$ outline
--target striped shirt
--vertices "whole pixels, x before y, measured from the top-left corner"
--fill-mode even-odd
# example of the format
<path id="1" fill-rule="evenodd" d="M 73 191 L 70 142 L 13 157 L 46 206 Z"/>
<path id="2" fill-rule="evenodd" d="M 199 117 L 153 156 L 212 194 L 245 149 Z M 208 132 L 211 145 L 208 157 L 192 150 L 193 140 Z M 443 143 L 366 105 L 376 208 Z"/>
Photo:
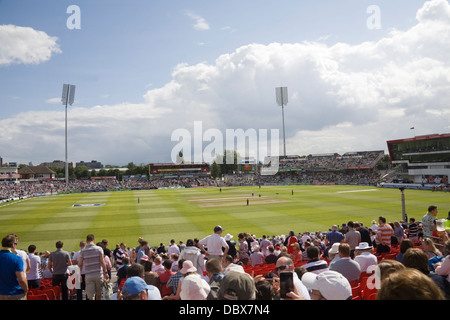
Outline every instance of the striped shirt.
<path id="1" fill-rule="evenodd" d="M 392 228 L 389 224 L 384 224 L 384 225 L 379 227 L 377 231 L 377 239 L 378 243 L 380 243 L 389 246 L 391 245 L 391 237 L 393 236 L 394 232 Z"/>
<path id="2" fill-rule="evenodd" d="M 85 274 L 100 273 L 102 272 L 102 267 L 100 263 L 100 260 L 103 255 L 103 250 L 101 247 L 94 245 L 96 244 L 91 243 L 86 246 L 82 251 L 81 249 L 81 257 L 83 260 L 83 265 L 85 268 Z"/>
<path id="3" fill-rule="evenodd" d="M 408 237 L 410 238 L 417 237 L 418 233 L 418 227 L 416 223 L 411 223 L 413 224 L 410 224 L 408 229 L 409 229 Z"/>

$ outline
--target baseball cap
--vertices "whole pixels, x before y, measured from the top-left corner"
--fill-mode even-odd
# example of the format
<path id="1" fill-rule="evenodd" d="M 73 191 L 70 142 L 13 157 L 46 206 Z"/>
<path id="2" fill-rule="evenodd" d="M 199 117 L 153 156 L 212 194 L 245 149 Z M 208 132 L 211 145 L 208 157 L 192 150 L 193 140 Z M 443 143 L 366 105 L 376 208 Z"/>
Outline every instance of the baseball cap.
<path id="1" fill-rule="evenodd" d="M 129 297 L 137 294 L 146 289 L 150 289 L 146 282 L 142 278 L 137 276 L 127 278 L 124 284 L 121 292 L 124 298 L 128 298 Z"/>
<path id="2" fill-rule="evenodd" d="M 235 271 L 230 271 L 225 275 L 221 281 L 220 288 L 218 292 L 218 300 L 254 300 L 255 298 L 256 290 L 255 283 L 253 279 L 249 274 Z"/>
<path id="3" fill-rule="evenodd" d="M 328 300 L 346 300 L 352 297 L 352 291 L 351 286 L 348 280 L 341 274 L 335 271 L 328 270 L 317 274 L 310 272 L 306 272 L 302 277 L 301 281 L 307 288 L 320 291 L 321 295 Z"/>
<path id="4" fill-rule="evenodd" d="M 214 228 L 214 232 L 220 231 L 220 230 L 224 231 L 226 230 L 219 225 L 218 225 Z"/>

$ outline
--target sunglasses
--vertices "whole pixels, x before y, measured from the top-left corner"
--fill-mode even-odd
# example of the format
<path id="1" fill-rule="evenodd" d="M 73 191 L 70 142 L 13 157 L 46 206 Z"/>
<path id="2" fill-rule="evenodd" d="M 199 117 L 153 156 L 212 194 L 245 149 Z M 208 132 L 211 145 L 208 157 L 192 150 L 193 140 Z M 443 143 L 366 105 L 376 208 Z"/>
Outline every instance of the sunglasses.
<path id="1" fill-rule="evenodd" d="M 285 270 L 287 268 L 292 266 L 290 265 L 285 265 L 277 267 L 275 269 L 276 273 L 277 272 Z"/>

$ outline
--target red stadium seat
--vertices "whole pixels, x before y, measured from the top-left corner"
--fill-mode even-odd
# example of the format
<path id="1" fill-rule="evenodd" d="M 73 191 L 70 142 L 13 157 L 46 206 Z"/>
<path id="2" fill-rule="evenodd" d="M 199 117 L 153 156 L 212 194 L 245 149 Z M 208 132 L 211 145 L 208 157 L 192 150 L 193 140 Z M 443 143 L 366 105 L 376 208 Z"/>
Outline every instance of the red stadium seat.
<path id="1" fill-rule="evenodd" d="M 38 294 L 34 295 L 35 294 L 27 296 L 27 300 L 49 300 L 48 296 L 45 294 Z"/>

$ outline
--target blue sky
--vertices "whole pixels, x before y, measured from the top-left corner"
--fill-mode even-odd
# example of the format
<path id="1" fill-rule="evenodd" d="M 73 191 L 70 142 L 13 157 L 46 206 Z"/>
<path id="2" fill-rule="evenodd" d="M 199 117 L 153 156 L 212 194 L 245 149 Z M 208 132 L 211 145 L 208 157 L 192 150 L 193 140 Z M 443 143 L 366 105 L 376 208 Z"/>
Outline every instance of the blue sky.
<path id="1" fill-rule="evenodd" d="M 405 33 L 417 24 L 416 14 L 427 2 L 414 0 L 376 1 L 345 0 L 341 1 L 273 1 L 259 0 L 237 1 L 233 0 L 221 1 L 113 1 L 109 0 L 69 1 L 46 1 L 2 0 L 0 4 L 0 25 L 12 25 L 42 31 L 49 37 L 55 37 L 59 52 L 52 52 L 51 56 L 33 63 L 17 62 L 0 64 L 0 96 L 1 120 L 17 119 L 19 114 L 31 112 L 63 111 L 62 105 L 54 102 L 60 97 L 63 82 L 77 85 L 75 106 L 89 113 L 96 106 L 108 106 L 144 104 L 149 101 L 144 95 L 152 95 L 152 90 L 163 89 L 174 79 L 174 72 L 181 65 L 194 68 L 200 65 L 215 66 L 218 57 L 235 53 L 239 49 L 256 43 L 266 47 L 273 43 L 288 44 L 300 44 L 310 42 L 333 49 L 340 43 L 350 47 L 360 47 L 364 42 L 376 43 L 392 37 L 391 33 L 394 29 Z M 78 149 L 73 155 L 75 161 L 95 159 L 108 163 L 166 161 L 170 152 L 153 150 L 150 145 L 137 147 L 149 149 L 135 154 L 130 149 L 118 160 L 114 150 L 97 152 L 98 147 L 93 146 L 82 152 Z M 40 146 L 30 146 L 35 152 L 11 150 L 0 135 L 0 155 L 11 161 L 47 161 L 62 158 L 62 153 L 49 151 L 60 147 L 45 146 L 46 154 L 39 154 Z M 69 30 L 65 24 L 70 15 L 65 11 L 69 5 L 78 5 L 81 11 L 81 30 Z M 373 30 L 367 28 L 366 22 L 370 15 L 366 10 L 371 4 L 380 7 L 381 29 Z M 273 84 L 290 84 L 286 76 L 273 71 Z M 378 146 L 368 142 L 367 148 L 384 149 L 385 143 L 382 138 Z M 152 139 L 151 133 L 147 132 L 140 137 L 144 139 Z M 294 131 L 290 132 L 293 145 L 298 132 Z M 76 148 L 76 136 L 72 135 L 72 148 Z M 165 144 L 170 144 L 170 135 L 165 134 Z M 298 150 L 290 148 L 297 153 L 307 153 L 311 150 Z M 170 99 L 177 99 L 169 96 L 165 102 L 170 107 Z M 14 139 L 25 139 L 18 132 Z M 101 136 L 103 132 L 97 131 L 90 134 Z M 324 126 L 319 125 L 317 135 Z M 210 74 L 205 82 L 212 81 Z M 410 134 L 407 130 L 398 134 Z M 290 85 L 291 93 L 296 90 Z M 440 131 L 449 130 L 443 126 Z M 349 148 L 344 143 L 342 149 Z"/>

